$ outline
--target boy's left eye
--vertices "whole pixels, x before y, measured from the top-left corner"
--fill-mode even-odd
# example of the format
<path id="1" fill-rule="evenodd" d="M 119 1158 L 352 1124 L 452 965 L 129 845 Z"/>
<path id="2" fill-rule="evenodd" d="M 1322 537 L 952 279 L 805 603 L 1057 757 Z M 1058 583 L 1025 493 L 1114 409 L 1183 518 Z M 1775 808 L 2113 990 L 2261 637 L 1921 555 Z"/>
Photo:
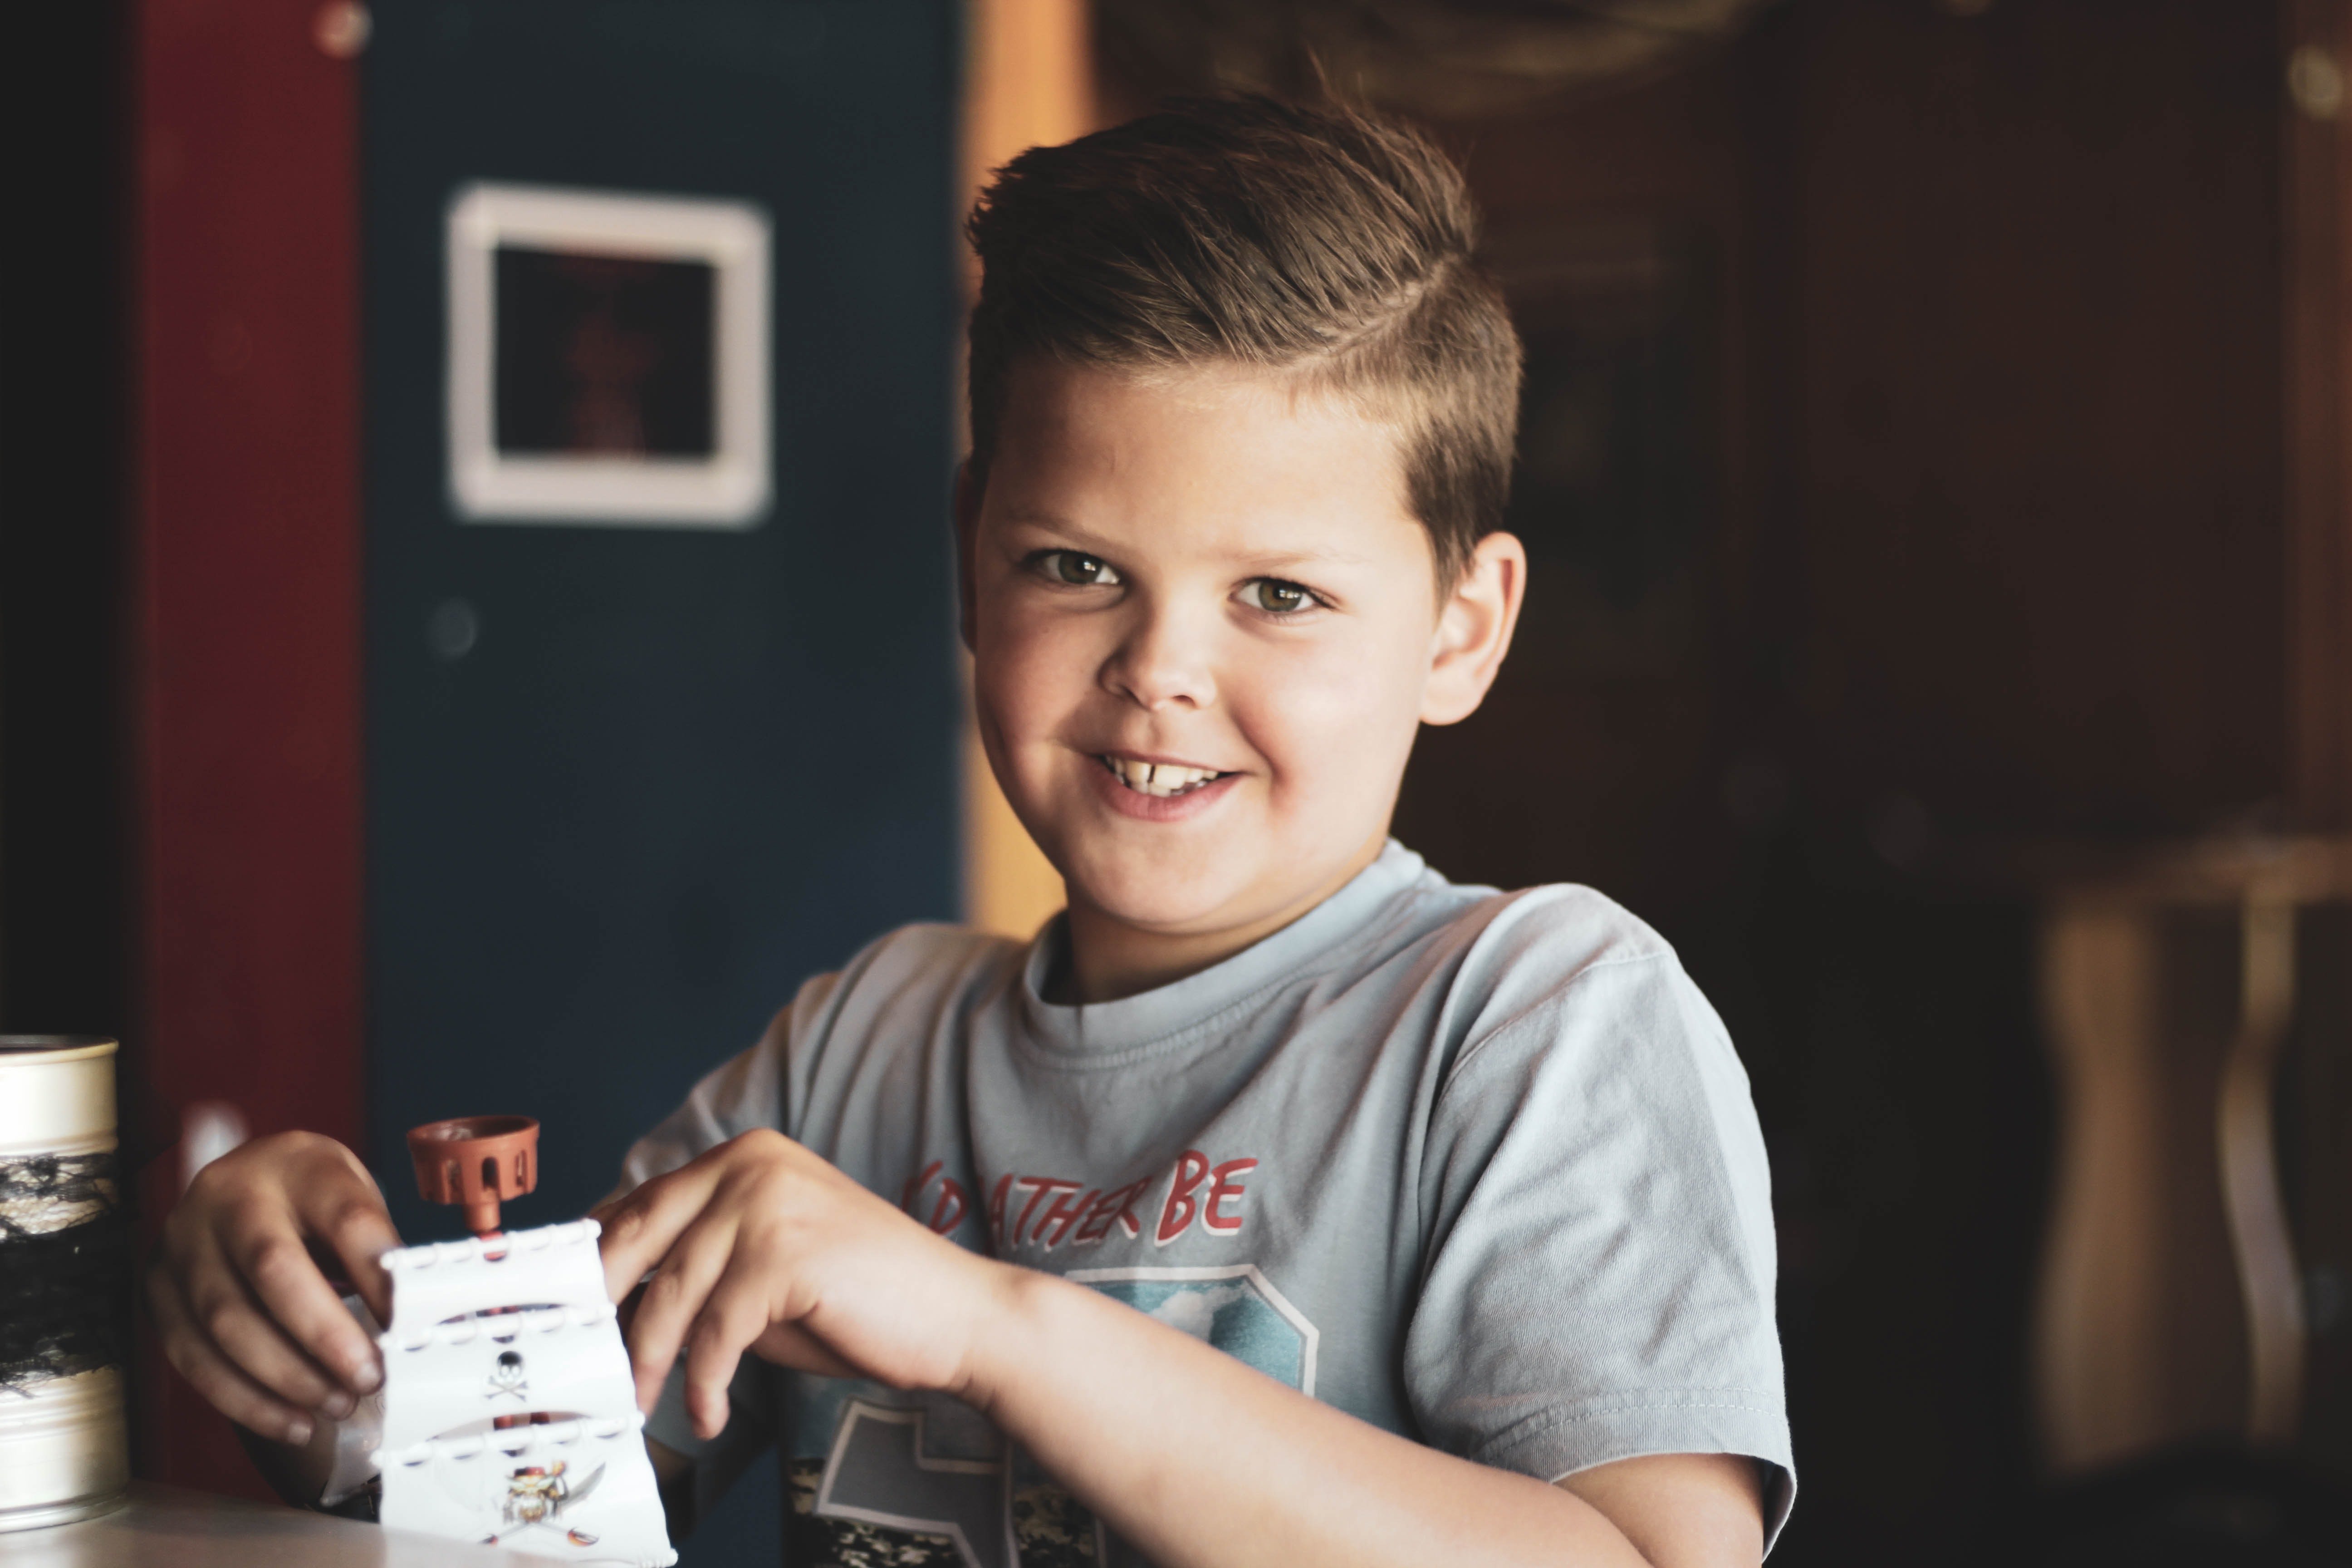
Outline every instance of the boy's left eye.
<path id="1" fill-rule="evenodd" d="M 1276 579 L 1261 578 L 1251 581 L 1244 589 L 1244 598 L 1255 608 L 1278 615 L 1288 614 L 1314 606 L 1316 601 L 1312 592 L 1298 584 Z"/>
<path id="2" fill-rule="evenodd" d="M 1045 551 L 1032 558 L 1033 563 L 1051 580 L 1072 586 L 1118 585 L 1122 581 L 1116 571 L 1102 560 L 1071 550 Z"/>

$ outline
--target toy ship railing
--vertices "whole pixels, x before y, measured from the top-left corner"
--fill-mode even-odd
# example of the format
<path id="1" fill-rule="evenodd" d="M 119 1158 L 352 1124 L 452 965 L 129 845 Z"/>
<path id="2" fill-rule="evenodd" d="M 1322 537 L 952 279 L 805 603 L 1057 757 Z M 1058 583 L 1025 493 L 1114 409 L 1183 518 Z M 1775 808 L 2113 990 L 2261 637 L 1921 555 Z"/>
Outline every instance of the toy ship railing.
<path id="1" fill-rule="evenodd" d="M 430 1243 L 387 1251 L 379 1261 L 396 1277 L 419 1274 L 439 1266 L 463 1266 L 486 1262 L 497 1264 L 510 1257 L 528 1256 L 553 1249 L 561 1250 L 595 1240 L 601 1234 L 601 1226 L 591 1218 L 497 1236 Z"/>
<path id="2" fill-rule="evenodd" d="M 458 1436 L 426 1439 L 397 1451 L 379 1451 L 378 1463 L 382 1468 L 394 1465 L 419 1466 L 437 1458 L 461 1461 L 495 1454 L 521 1460 L 551 1453 L 561 1458 L 596 1446 L 633 1436 L 643 1429 L 644 1417 L 637 1415 L 628 1418 L 573 1418 L 544 1424 L 518 1426 Z"/>
<path id="3" fill-rule="evenodd" d="M 478 1315 L 425 1325 L 397 1337 L 389 1331 L 380 1341 L 387 1351 L 416 1352 L 436 1342 L 456 1345 L 467 1344 L 479 1337 L 523 1341 L 566 1327 L 587 1328 L 613 1321 L 616 1311 L 609 1304 L 603 1307 L 519 1307 L 505 1319 L 518 1333 L 500 1327 L 498 1321 Z"/>

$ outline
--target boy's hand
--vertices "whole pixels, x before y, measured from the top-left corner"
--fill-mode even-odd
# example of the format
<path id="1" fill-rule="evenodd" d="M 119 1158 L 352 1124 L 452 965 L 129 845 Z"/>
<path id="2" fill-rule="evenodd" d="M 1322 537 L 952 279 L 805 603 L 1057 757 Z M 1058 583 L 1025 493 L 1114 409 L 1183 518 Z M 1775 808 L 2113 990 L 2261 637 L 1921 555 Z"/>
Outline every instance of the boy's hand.
<path id="1" fill-rule="evenodd" d="M 148 1294 L 168 1358 L 210 1403 L 238 1424 L 263 1436 L 301 1446 L 312 1436 L 314 1411 L 339 1421 L 383 1381 L 379 1352 L 326 1279 L 312 1253 L 335 1258 L 381 1322 L 390 1320 L 390 1285 L 376 1258 L 400 1243 L 373 1178 L 351 1151 L 317 1133 L 289 1132 L 256 1139 L 203 1168 L 168 1220 L 148 1277 Z"/>
<path id="2" fill-rule="evenodd" d="M 687 1406 L 698 1436 L 715 1436 L 728 1422 L 727 1389 L 744 1349 L 799 1371 L 869 1378 L 898 1387 L 960 1390 L 970 1376 L 973 1340 L 985 1316 L 1002 1303 L 1011 1270 L 948 1242 L 780 1132 L 749 1131 L 597 1211 L 609 1289 L 622 1300 L 656 1264 L 628 1330 L 640 1406 L 650 1412 L 681 1348 L 687 1355 Z"/>

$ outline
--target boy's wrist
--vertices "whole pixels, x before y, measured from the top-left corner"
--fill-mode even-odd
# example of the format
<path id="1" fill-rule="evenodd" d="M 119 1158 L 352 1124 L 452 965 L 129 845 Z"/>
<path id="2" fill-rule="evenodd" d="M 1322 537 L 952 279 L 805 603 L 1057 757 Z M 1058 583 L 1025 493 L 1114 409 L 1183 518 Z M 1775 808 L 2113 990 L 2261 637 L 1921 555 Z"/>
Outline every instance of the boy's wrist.
<path id="1" fill-rule="evenodd" d="M 968 1338 L 961 1386 L 950 1392 L 993 1419 L 1021 1367 L 1035 1365 L 1034 1347 L 1046 1329 L 1058 1292 L 1073 1288 L 1057 1277 L 1008 1263 L 982 1259 L 983 1273 L 977 1308 Z"/>

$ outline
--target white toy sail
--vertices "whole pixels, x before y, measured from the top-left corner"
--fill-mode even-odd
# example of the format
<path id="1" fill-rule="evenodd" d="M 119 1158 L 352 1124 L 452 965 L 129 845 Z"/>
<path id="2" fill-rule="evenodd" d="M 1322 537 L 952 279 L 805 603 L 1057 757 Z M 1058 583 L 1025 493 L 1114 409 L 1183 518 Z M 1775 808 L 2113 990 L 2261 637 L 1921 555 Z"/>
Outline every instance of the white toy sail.
<path id="1" fill-rule="evenodd" d="M 644 1439 L 630 1367 L 604 1282 L 594 1220 L 583 1220 L 501 1237 L 400 1248 L 382 1258 L 394 1285 L 394 1323 L 380 1339 L 385 1368 L 383 1436 L 373 1461 L 383 1479 L 383 1524 L 583 1563 L 666 1568 L 676 1562 Z"/>

